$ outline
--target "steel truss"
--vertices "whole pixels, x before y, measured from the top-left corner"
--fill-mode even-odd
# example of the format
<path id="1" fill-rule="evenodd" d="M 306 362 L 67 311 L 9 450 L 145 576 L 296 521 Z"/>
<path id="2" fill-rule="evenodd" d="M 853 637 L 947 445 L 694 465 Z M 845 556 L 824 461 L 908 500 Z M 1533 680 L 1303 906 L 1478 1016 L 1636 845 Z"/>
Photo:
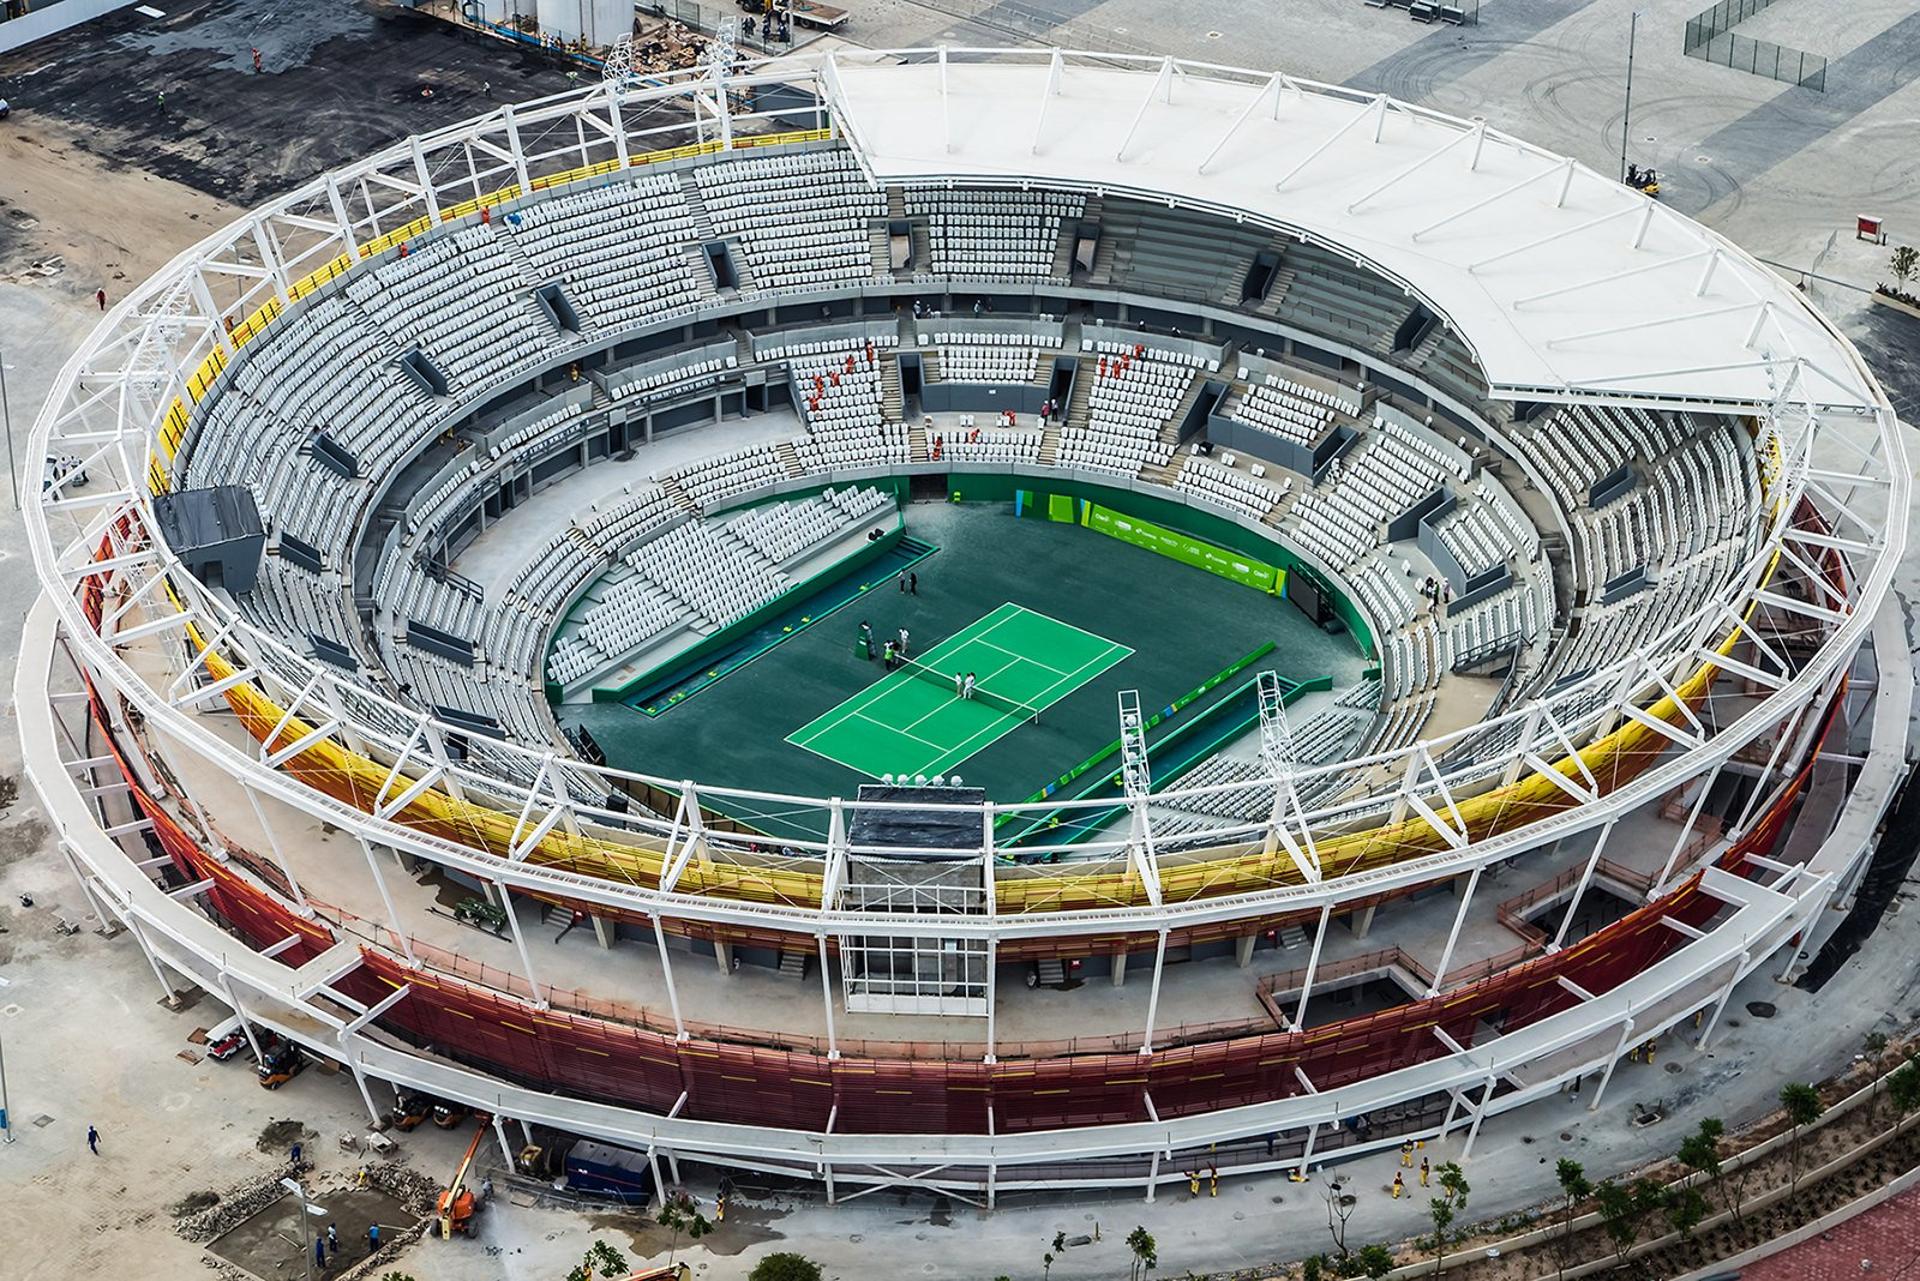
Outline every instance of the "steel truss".
<path id="1" fill-rule="evenodd" d="M 1837 331 L 1827 353 L 1761 354 L 1775 382 L 1768 399 L 1702 406 L 1755 416 L 1768 506 L 1758 548 L 1722 594 L 1622 660 L 1473 727 L 1354 760 L 1307 767 L 1293 758 L 1284 710 L 1261 699 L 1266 779 L 1156 795 L 1172 803 L 1256 791 L 1266 816 L 1206 832 L 1207 849 L 1156 850 L 1144 794 L 1129 796 L 1131 823 L 1064 847 L 1069 875 L 1124 885 L 1104 907 L 1066 909 L 1024 892 L 1034 875 L 999 858 L 994 822 L 1060 805 L 985 807 L 979 844 L 950 852 L 980 868 L 983 912 L 940 916 L 848 906 L 848 866 L 901 854 L 848 841 L 855 802 L 735 789 L 586 765 L 508 743 L 489 747 L 496 769 L 452 759 L 445 725 L 303 657 L 241 618 L 151 536 L 151 500 L 226 366 L 304 297 L 404 241 L 575 180 L 649 164 L 695 164 L 778 137 L 812 147 L 832 135 L 862 154 L 834 56 L 754 64 L 737 77 L 702 69 L 646 86 L 617 82 L 520 106 L 404 143 L 281 197 L 185 252 L 118 306 L 65 366 L 34 428 L 29 456 L 52 460 L 51 481 L 27 515 L 28 539 L 46 591 L 37 616 L 41 652 L 21 664 L 19 706 L 51 742 L 48 659 L 56 630 L 88 681 L 144 719 L 159 740 L 237 778 L 256 809 L 263 796 L 336 825 L 360 841 L 377 880 L 379 851 L 429 859 L 512 896 L 532 896 L 652 921 L 666 963 L 662 918 L 814 939 L 824 964 L 829 936 L 972 941 L 990 957 L 1008 941 L 1083 936 L 1157 937 L 1156 974 L 1171 930 L 1286 913 L 1328 916 L 1341 905 L 1457 875 L 1466 883 L 1455 938 L 1482 868 L 1541 844 L 1612 824 L 1625 812 L 1705 775 L 1771 732 L 1782 772 L 1805 754 L 1811 708 L 1833 695 L 1874 621 L 1904 546 L 1909 476 L 1895 419 L 1882 394 L 1865 414 L 1837 413 L 1812 390 L 1811 365 L 1864 367 Z M 641 1136 L 631 1113 L 516 1093 L 509 1104 L 496 1083 L 419 1059 L 378 1035 L 377 1008 L 337 1021 L 330 1050 L 363 1074 L 499 1104 L 509 1114 L 672 1152 L 792 1165 L 867 1184 L 932 1164 L 989 1169 L 1077 1156 L 1162 1153 L 1225 1136 L 1324 1126 L 1375 1095 L 1344 1091 L 1091 1138 L 953 1140 L 939 1151 L 831 1133 L 775 1142 L 751 1128 L 655 1117 Z M 190 904 L 161 895 L 97 824 L 63 802 L 75 777 L 29 747 L 28 762 L 89 895 L 139 936 L 153 961 L 231 992 L 253 1018 L 307 1040 L 316 988 L 267 957 L 215 948 Z M 1854 847 L 1768 891 L 1718 875 L 1712 882 L 1743 922 L 1737 948 L 1718 928 L 1646 977 L 1632 1032 L 1646 1033 L 1658 1002 L 1704 982 L 1715 996 L 1807 925 L 1866 845 L 1857 832 Z M 716 893 L 702 871 L 745 852 L 703 820 L 706 799 L 823 814 L 822 838 L 792 840 L 802 892 L 768 903 Z M 1419 1079 L 1420 1087 L 1454 1090 L 1474 1120 L 1539 1090 L 1492 1097 L 1486 1083 L 1521 1061 L 1500 1038 Z M 1380 823 L 1407 823 L 1409 858 L 1355 873 L 1326 859 L 1333 835 Z M 1537 775 L 1561 800 L 1543 816 L 1473 828 L 1471 806 Z M 1169 894 L 1170 878 L 1194 866 L 1262 858 L 1275 870 L 1232 894 Z M 542 855 L 596 841 L 645 855 L 655 872 L 630 880 L 575 871 Z M 1639 369 L 1607 389 L 1529 388 L 1540 399 L 1662 406 L 1661 369 Z M 427 801 L 505 820 L 510 836 L 495 849 L 409 820 Z M 1624 780 L 1597 775 L 1582 750 L 1619 731 L 1660 749 L 1654 761 Z M 240 699 L 266 720 L 251 751 L 238 750 L 198 714 Z M 1186 77 L 1228 72 L 1166 59 L 1141 75 L 1140 120 Z M 824 106 L 753 113 L 735 110 L 740 89 L 808 86 Z M 602 801 L 628 782 L 678 794 L 673 815 L 611 812 Z M 1394 781 L 1365 797 L 1308 803 L 1318 781 L 1372 769 Z M 163 644 L 187 657 L 159 682 L 133 667 L 122 648 Z M 1712 245 L 1701 260 L 1700 294 L 1721 272 L 1765 271 L 1731 246 Z M 1764 343 L 1784 332 L 1770 310 L 1727 307 L 1723 319 Z M 317 761 L 364 781 L 365 806 L 337 799 L 316 784 Z M 1263 76 L 1249 114 L 1322 87 Z M 1568 1045 L 1620 1020 L 1598 1014 L 1614 994 L 1584 1004 Z M 1370 97 L 1352 118 L 1355 129 L 1412 108 Z M 1460 155 L 1479 154 L 1489 131 L 1458 121 Z M 275 860 L 303 910 L 302 890 L 263 817 Z M 1782 623 L 1819 637 L 1791 654 L 1778 638 Z M 98 621 L 86 612 L 86 585 L 106 588 Z M 1743 687 L 1717 715 L 1715 681 Z M 1678 843 L 1661 881 L 1688 874 Z M 1054 52 L 1048 85 L 1074 58 Z M 380 882 L 403 951 L 406 933 Z"/>

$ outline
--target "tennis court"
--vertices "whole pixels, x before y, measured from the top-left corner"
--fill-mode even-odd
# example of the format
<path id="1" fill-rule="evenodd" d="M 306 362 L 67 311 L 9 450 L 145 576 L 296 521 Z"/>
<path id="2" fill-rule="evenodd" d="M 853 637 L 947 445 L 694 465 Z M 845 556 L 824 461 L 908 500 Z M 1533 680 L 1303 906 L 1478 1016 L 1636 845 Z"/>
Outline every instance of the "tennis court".
<path id="1" fill-rule="evenodd" d="M 1009 601 L 917 656 L 917 662 L 895 670 L 789 735 L 787 742 L 872 777 L 944 774 L 1135 653 L 1131 649 Z M 961 699 L 954 678 L 969 673 L 976 677 L 975 696 Z"/>

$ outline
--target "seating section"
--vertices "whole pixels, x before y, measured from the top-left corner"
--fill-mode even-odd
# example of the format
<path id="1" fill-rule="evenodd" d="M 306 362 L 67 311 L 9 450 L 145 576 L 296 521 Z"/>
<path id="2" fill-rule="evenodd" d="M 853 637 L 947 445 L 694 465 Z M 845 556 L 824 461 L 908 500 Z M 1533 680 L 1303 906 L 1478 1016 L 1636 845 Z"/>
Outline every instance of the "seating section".
<path id="1" fill-rule="evenodd" d="M 1449 609 L 1448 619 L 1449 639 L 1455 669 L 1473 665 L 1493 656 L 1539 639 L 1550 612 L 1541 599 L 1542 593 L 1529 582 L 1517 582 L 1513 586 L 1463 611 Z"/>
<path id="2" fill-rule="evenodd" d="M 582 518 L 577 518 L 572 531 L 593 551 L 609 559 L 619 559 L 637 541 L 673 517 L 676 509 L 659 485 L 643 485 L 637 491 L 630 486 L 618 500 L 603 508 L 597 505 Z"/>
<path id="3" fill-rule="evenodd" d="M 358 625 L 350 621 L 347 601 L 338 577 L 331 573 L 316 575 L 271 555 L 264 559 L 252 590 L 235 599 L 243 615 L 252 623 L 279 638 L 296 651 L 311 658 L 315 650 L 308 638 L 316 635 L 356 654 L 361 651 L 356 642 Z"/>
<path id="4" fill-rule="evenodd" d="M 561 279 L 567 295 L 599 331 L 618 332 L 694 308 L 701 297 L 686 252 L 697 239 L 694 218 L 676 174 L 667 173 L 614 182 L 525 206 L 502 221 L 541 282 Z"/>
<path id="5" fill-rule="evenodd" d="M 1356 347 L 1384 354 L 1390 349 L 1399 326 L 1411 313 L 1414 305 L 1400 289 L 1370 275 L 1350 261 L 1317 246 L 1302 243 L 1288 248 L 1282 273 L 1286 284 L 1276 314 L 1310 329 L 1339 335 Z"/>
<path id="6" fill-rule="evenodd" d="M 1187 211 L 1108 197 L 1103 204 L 1100 220 L 1102 245 L 1112 247 L 1096 260 L 1095 281 L 1131 287 L 1150 294 L 1237 306 L 1254 257 L 1263 250 L 1283 252 L 1273 232 L 1252 226 L 1209 222 L 1192 218 Z"/>
<path id="7" fill-rule="evenodd" d="M 938 435 L 933 443 L 934 456 L 939 459 L 974 462 L 1009 463 L 1035 463 L 1039 462 L 1044 432 L 970 426 L 971 415 L 964 415 L 960 430 Z"/>
<path id="8" fill-rule="evenodd" d="M 1189 457 L 1175 478 L 1176 488 L 1199 496 L 1217 505 L 1261 520 L 1274 508 L 1284 492 L 1249 474 L 1215 464 L 1198 457 Z"/>
<path id="9" fill-rule="evenodd" d="M 1303 445 L 1311 445 L 1320 439 L 1334 420 L 1337 408 L 1330 400 L 1322 401 L 1313 397 L 1327 394 L 1270 374 L 1264 383 L 1250 386 L 1230 412 L 1229 417 L 1258 429 Z"/>
<path id="10" fill-rule="evenodd" d="M 1491 506 L 1482 502 L 1462 502 L 1434 527 L 1434 532 L 1470 578 L 1507 562 L 1510 542 Z"/>
<path id="11" fill-rule="evenodd" d="M 548 359 L 560 336 L 551 326 L 536 318 L 527 284 L 513 258 L 489 225 L 478 225 L 430 240 L 348 280 L 345 296 L 390 338 L 393 350 L 421 349 L 446 376 L 456 396 Z"/>
<path id="12" fill-rule="evenodd" d="M 771 445 L 760 445 L 706 460 L 675 473 L 674 480 L 702 507 L 712 506 L 731 495 L 769 487 L 787 478 L 789 474 Z"/>
<path id="13" fill-rule="evenodd" d="M 339 568 L 368 488 L 363 480 L 349 481 L 306 456 L 311 439 L 320 431 L 357 458 L 361 477 L 384 475 L 431 429 L 431 399 L 400 377 L 379 334 L 336 295 L 312 300 L 272 341 L 250 344 L 230 367 L 226 390 L 203 403 L 196 430 L 178 464 L 183 488 L 231 483 L 250 486 L 269 533 L 289 533 L 319 550 L 330 568 Z"/>
<path id="14" fill-rule="evenodd" d="M 716 232 L 739 241 L 756 286 L 767 289 L 795 290 L 869 277 L 874 265 L 868 223 L 886 215 L 886 195 L 869 184 L 849 152 L 832 150 L 734 160 L 701 166 L 691 171 Z"/>
<path id="15" fill-rule="evenodd" d="M 909 188 L 903 195 L 907 214 L 927 218 L 930 268 L 933 273 L 989 280 L 1012 281 L 1052 277 L 1060 248 L 1063 220 L 1079 218 L 1084 211 L 1084 197 L 1071 193 L 1002 191 L 933 191 Z"/>
<path id="16" fill-rule="evenodd" d="M 1000 385 L 1029 383 L 1035 379 L 1039 368 L 1039 348 L 1045 343 L 1041 336 L 954 332 L 940 332 L 934 336 L 940 348 L 938 373 L 941 381 Z"/>
<path id="17" fill-rule="evenodd" d="M 796 444 L 795 453 L 808 472 L 905 462 L 911 457 L 907 427 L 888 414 L 887 394 L 882 374 L 882 350 L 871 341 L 861 341 L 794 358 L 788 367 L 794 397 L 809 430 L 809 439 Z"/>
<path id="18" fill-rule="evenodd" d="M 1201 359 L 1185 352 L 1148 349 L 1145 345 L 1100 341 L 1091 359 L 1083 354 L 1079 378 L 1093 377 L 1084 422 L 1068 421 L 1061 434 L 1059 458 L 1064 466 L 1130 475 L 1147 465 L 1162 466 L 1170 459 L 1175 442 L 1165 438 L 1166 430 L 1186 397 Z"/>
<path id="19" fill-rule="evenodd" d="M 681 522 L 644 541 L 624 557 L 624 566 L 595 590 L 602 592 L 583 616 L 580 627 L 558 640 L 546 666 L 549 678 L 565 686 L 602 672 L 654 640 L 684 625 L 704 634 L 720 629 L 783 594 L 793 585 L 784 567 L 799 568 L 805 560 L 892 507 L 894 500 L 881 489 L 828 489 L 817 497 L 765 504 L 728 517 Z"/>
<path id="20" fill-rule="evenodd" d="M 1397 439 L 1374 433 L 1335 462 L 1327 479 L 1317 488 L 1305 492 L 1291 510 L 1291 524 L 1300 529 L 1310 548 L 1337 568 L 1354 563 L 1382 540 L 1385 522 L 1404 514 L 1447 483 L 1435 463 Z"/>
<path id="21" fill-rule="evenodd" d="M 715 356 L 626 376 L 611 376 L 606 381 L 609 397 L 617 403 L 635 400 L 646 402 L 670 399 L 721 381 L 728 371 L 737 367 L 737 358 Z"/>

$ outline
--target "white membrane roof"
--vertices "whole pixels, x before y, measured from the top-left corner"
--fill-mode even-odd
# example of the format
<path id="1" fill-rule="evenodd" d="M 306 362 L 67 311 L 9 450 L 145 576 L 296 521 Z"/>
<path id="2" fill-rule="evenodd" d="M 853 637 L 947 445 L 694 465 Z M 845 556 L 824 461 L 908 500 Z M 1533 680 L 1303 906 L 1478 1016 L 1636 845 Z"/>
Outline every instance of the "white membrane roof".
<path id="1" fill-rule="evenodd" d="M 1068 57 L 926 51 L 907 65 L 833 58 L 825 80 L 841 121 L 876 179 L 902 182 L 1035 181 L 1166 200 L 1286 229 L 1350 255 L 1417 294 L 1468 342 L 1498 397 L 1692 401 L 1705 407 L 1744 408 L 1791 400 L 1836 407 L 1880 406 L 1883 396 L 1850 347 L 1785 281 L 1718 234 L 1600 173 L 1477 124 L 1354 91 L 1191 64 L 1088 65 Z"/>

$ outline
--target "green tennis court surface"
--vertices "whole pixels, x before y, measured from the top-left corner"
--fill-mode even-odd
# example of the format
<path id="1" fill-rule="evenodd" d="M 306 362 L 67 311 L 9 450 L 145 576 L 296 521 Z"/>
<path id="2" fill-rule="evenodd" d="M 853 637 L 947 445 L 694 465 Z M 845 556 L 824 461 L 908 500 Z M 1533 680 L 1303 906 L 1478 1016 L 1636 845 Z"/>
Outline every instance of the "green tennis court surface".
<path id="1" fill-rule="evenodd" d="M 786 737 L 789 743 L 875 778 L 885 774 L 934 776 L 947 772 L 1133 654 L 1132 649 L 1012 603 L 1004 604 L 916 657 L 923 670 L 897 669 Z M 953 684 L 955 674 L 976 676 L 976 697 L 961 700 Z"/>

